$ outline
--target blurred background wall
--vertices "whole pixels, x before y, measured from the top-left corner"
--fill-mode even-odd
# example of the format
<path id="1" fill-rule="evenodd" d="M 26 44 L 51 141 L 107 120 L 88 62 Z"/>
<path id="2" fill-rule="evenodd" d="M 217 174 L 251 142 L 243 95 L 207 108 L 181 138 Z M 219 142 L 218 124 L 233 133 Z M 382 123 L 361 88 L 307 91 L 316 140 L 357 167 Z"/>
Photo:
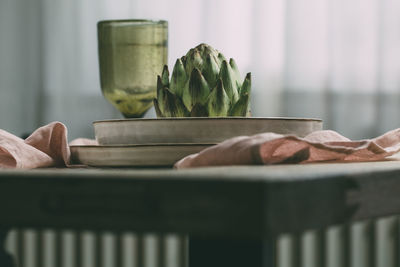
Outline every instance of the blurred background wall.
<path id="1" fill-rule="evenodd" d="M 78 137 L 93 137 L 92 120 L 122 118 L 103 98 L 100 90 L 98 72 L 96 24 L 98 20 L 136 18 L 164 19 L 169 21 L 169 64 L 171 65 L 190 48 L 202 42 L 209 43 L 229 57 L 234 57 L 242 73 L 251 71 L 253 76 L 252 108 L 254 116 L 290 116 L 323 118 L 325 129 L 333 129 L 348 137 L 358 139 L 376 136 L 388 130 L 400 127 L 400 1 L 393 0 L 160 0 L 0 0 L 0 128 L 18 135 L 30 132 L 42 125 L 55 120 L 63 122 L 68 126 L 70 139 Z M 153 111 L 146 116 L 155 116 Z"/>

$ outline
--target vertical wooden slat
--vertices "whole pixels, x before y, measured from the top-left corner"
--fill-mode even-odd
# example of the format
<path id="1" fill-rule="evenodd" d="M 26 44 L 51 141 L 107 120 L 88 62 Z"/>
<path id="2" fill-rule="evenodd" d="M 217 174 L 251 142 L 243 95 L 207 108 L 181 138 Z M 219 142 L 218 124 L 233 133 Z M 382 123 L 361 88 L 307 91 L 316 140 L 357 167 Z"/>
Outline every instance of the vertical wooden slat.
<path id="1" fill-rule="evenodd" d="M 291 263 L 287 260 L 290 259 L 291 261 L 291 254 L 288 253 L 288 236 L 285 234 L 281 235 L 279 235 L 276 239 L 276 246 L 275 261 L 274 263 L 276 267 L 289 266 L 290 266 Z"/>
<path id="2" fill-rule="evenodd" d="M 188 267 L 188 241 L 187 236 L 181 235 L 183 236 L 179 236 L 179 258 L 180 256 L 179 263 L 179 267 Z"/>
<path id="3" fill-rule="evenodd" d="M 399 227 L 398 223 L 399 223 L 397 215 L 389 218 L 386 221 L 386 228 L 387 226 L 386 233 L 387 231 L 386 238 L 388 239 L 385 243 L 387 244 L 386 249 L 388 250 L 390 257 L 389 263 L 390 263 L 389 267 L 398 267 L 399 265 Z M 376 226 L 376 233 L 378 232 L 378 226 Z M 376 234 L 376 239 L 380 236 Z M 377 253 L 376 257 L 381 256 Z"/>
<path id="4" fill-rule="evenodd" d="M 1 228 L 0 231 L 0 266 L 15 266 L 13 257 L 9 253 L 6 249 L 6 246 L 7 240 L 9 236 L 10 230 L 5 228 Z"/>
<path id="5" fill-rule="evenodd" d="M 44 244 L 43 239 L 43 233 L 40 228 L 39 230 L 36 231 L 36 243 L 35 248 L 36 246 L 35 261 L 35 266 L 38 267 L 42 267 L 44 266 L 43 255 L 43 248 Z"/>
<path id="6" fill-rule="evenodd" d="M 13 255 L 14 259 L 14 261 L 16 260 L 15 257 L 16 254 L 17 256 L 16 250 L 17 252 L 16 236 L 15 229 L 11 229 L 13 230 L 9 230 L 7 235 L 6 238 L 4 246 L 5 246 L 6 251 Z"/>

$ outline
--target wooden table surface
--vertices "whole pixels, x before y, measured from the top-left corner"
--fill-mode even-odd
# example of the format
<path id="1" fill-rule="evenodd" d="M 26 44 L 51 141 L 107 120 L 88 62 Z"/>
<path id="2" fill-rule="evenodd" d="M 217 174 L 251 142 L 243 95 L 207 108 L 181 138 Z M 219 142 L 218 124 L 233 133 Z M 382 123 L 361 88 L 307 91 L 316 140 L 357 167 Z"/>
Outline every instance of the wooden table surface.
<path id="1" fill-rule="evenodd" d="M 64 227 L 63 228 L 148 231 L 184 233 L 204 237 L 258 238 L 286 232 L 294 232 L 314 228 L 319 228 L 343 222 L 394 214 L 400 212 L 400 161 L 385 162 L 328 164 L 219 167 L 182 170 L 164 169 L 49 169 L 25 170 L 0 170 L 0 226 Z"/>
<path id="2" fill-rule="evenodd" d="M 196 267 L 240 267 L 244 266 L 265 267 L 275 266 L 274 238 L 281 233 L 303 231 L 309 229 L 317 229 L 336 224 L 400 213 L 400 161 L 395 161 L 363 163 L 220 167 L 183 170 L 163 169 L 51 169 L 25 170 L 0 170 L 0 266 L 15 267 L 12 258 L 2 249 L 8 228 L 12 227 L 59 228 L 68 229 L 178 233 L 189 234 L 189 267 Z"/>

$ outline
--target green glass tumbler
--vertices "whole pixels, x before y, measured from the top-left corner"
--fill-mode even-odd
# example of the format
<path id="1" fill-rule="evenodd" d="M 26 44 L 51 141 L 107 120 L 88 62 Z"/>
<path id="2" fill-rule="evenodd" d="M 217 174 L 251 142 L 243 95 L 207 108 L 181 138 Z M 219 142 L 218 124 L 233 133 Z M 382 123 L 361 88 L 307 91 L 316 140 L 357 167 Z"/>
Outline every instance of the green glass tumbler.
<path id="1" fill-rule="evenodd" d="M 98 34 L 98 46 L 101 88 L 104 96 L 111 103 L 127 118 L 142 118 L 146 111 L 152 107 L 156 92 L 157 75 L 161 74 L 163 66 L 167 64 L 168 42 L 168 22 L 164 21 L 140 20 L 109 20 L 98 22 L 97 26 Z"/>

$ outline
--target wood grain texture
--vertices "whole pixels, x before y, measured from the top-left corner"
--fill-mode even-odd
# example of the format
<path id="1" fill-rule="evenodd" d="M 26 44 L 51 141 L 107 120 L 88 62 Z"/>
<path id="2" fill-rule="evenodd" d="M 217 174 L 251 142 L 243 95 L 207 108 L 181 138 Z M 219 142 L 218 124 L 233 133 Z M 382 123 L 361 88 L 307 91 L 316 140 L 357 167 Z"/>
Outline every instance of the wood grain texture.
<path id="1" fill-rule="evenodd" d="M 308 229 L 314 229 L 345 222 L 400 213 L 400 162 L 374 162 L 351 164 L 326 164 L 201 168 L 189 170 L 153 169 L 54 169 L 28 170 L 0 170 L 0 211 L 2 215 L 0 226 L 7 227 L 46 227 L 118 231 L 131 230 L 141 232 L 151 231 L 168 233 L 172 232 L 192 235 L 198 237 L 254 239 L 266 238 L 284 232 L 298 232 Z"/>

